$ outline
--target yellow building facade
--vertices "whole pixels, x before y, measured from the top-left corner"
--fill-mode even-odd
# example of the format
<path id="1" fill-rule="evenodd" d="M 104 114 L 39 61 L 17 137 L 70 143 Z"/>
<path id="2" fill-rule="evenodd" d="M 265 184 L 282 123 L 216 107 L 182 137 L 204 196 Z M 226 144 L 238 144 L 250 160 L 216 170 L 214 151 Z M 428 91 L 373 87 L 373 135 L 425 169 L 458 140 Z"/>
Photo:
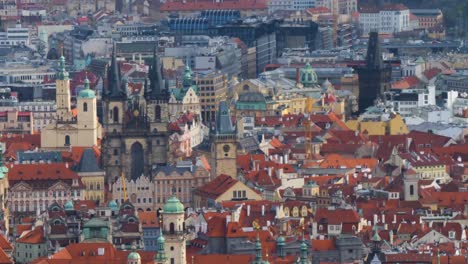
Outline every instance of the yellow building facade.
<path id="1" fill-rule="evenodd" d="M 398 113 L 394 117 L 387 121 L 375 121 L 365 120 L 367 121 L 359 120 L 350 120 L 345 123 L 351 130 L 358 131 L 362 133 L 367 133 L 367 135 L 401 135 L 408 134 L 409 131 L 404 121 Z"/>
<path id="2" fill-rule="evenodd" d="M 44 128 L 41 134 L 41 146 L 43 149 L 64 150 L 77 146 L 82 147 L 88 147 L 97 146 L 99 138 L 102 138 L 101 131 L 101 126 L 97 119 L 97 106 L 95 92 L 89 88 L 89 81 L 86 77 L 84 88 L 79 94 L 77 100 L 77 107 L 76 111 L 72 111 L 71 106 L 70 81 L 68 73 L 65 69 L 65 60 L 63 56 L 60 59 L 60 69 L 57 74 L 56 83 L 56 98 L 57 108 L 55 121 Z"/>

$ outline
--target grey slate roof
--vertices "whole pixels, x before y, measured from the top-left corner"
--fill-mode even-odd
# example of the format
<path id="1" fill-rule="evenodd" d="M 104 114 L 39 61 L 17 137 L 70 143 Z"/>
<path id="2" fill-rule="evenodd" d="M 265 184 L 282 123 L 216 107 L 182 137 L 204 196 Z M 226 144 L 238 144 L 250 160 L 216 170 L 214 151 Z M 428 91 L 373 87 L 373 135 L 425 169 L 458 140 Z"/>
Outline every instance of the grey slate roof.
<path id="1" fill-rule="evenodd" d="M 217 118 L 216 123 L 216 133 L 219 134 L 235 134 L 235 130 L 232 123 L 231 118 L 229 107 L 228 103 L 225 101 L 221 101 L 219 104 L 219 109 Z"/>
<path id="2" fill-rule="evenodd" d="M 164 174 L 169 175 L 175 171 L 176 172 L 179 174 L 183 174 L 184 172 L 189 171 L 190 173 L 190 168 L 188 167 L 183 167 L 165 166 L 161 166 L 157 168 L 156 168 L 154 172 L 155 175 L 161 172 L 166 173 Z M 194 165 L 193 169 L 196 170 L 196 168 Z"/>
<path id="3" fill-rule="evenodd" d="M 38 152 L 34 152 L 26 151 L 28 152 L 21 151 L 17 153 L 18 161 L 20 163 L 29 161 L 33 161 L 37 163 L 37 162 L 42 161 L 58 162 L 62 162 L 62 158 L 61 153 L 57 151 Z"/>
<path id="4" fill-rule="evenodd" d="M 78 172 L 85 172 L 83 173 L 90 172 L 100 172 L 102 171 L 99 166 L 98 163 L 96 156 L 93 150 L 94 149 L 89 148 L 84 150 L 81 158 L 79 163 L 76 168 L 77 173 Z"/>

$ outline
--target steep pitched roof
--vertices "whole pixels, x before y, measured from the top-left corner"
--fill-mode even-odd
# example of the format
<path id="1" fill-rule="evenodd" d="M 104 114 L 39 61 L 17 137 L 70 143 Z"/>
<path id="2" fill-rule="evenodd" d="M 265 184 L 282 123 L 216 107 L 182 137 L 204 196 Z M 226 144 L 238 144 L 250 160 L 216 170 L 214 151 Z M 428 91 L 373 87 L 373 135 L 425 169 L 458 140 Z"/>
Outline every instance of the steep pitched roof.
<path id="1" fill-rule="evenodd" d="M 47 180 L 65 180 L 78 179 L 78 175 L 69 168 L 67 168 L 67 165 L 63 163 L 53 163 L 49 164 L 16 164 L 11 167 L 8 175 L 9 181 L 24 181 Z"/>
<path id="2" fill-rule="evenodd" d="M 10 242 L 8 242 L 6 238 L 2 235 L 0 235 L 0 248 L 4 250 L 12 250 L 13 248 Z"/>
<path id="3" fill-rule="evenodd" d="M 123 263 L 127 263 L 127 256 L 133 251 L 124 251 L 118 250 L 110 243 L 78 243 L 74 244 L 70 244 L 65 248 L 51 256 L 49 259 L 45 259 L 38 262 L 35 264 L 61 264 L 65 263 L 70 264 L 93 263 L 119 264 Z M 141 257 L 141 264 L 152 264 L 155 252 L 143 251 L 138 251 L 138 253 Z"/>
<path id="4" fill-rule="evenodd" d="M 35 229 L 29 232 L 17 239 L 16 243 L 34 244 L 38 244 L 45 243 L 43 228 L 42 226 L 37 226 Z"/>
<path id="5" fill-rule="evenodd" d="M 159 223 L 156 211 L 143 211 L 138 213 L 138 217 L 141 224 L 143 228 L 148 228 L 159 227 Z"/>
<path id="6" fill-rule="evenodd" d="M 13 264 L 13 262 L 8 256 L 3 249 L 0 249 L 0 264 Z"/>
<path id="7" fill-rule="evenodd" d="M 91 172 L 98 172 L 102 171 L 99 167 L 97 158 L 93 149 L 89 148 L 83 151 L 80 161 L 76 169 L 77 172 L 84 172 L 82 173 Z"/>
<path id="8" fill-rule="evenodd" d="M 196 189 L 196 193 L 197 193 L 202 196 L 209 198 L 215 199 L 221 195 L 237 183 L 238 181 L 230 176 L 222 174 L 221 174 L 212 181 Z"/>

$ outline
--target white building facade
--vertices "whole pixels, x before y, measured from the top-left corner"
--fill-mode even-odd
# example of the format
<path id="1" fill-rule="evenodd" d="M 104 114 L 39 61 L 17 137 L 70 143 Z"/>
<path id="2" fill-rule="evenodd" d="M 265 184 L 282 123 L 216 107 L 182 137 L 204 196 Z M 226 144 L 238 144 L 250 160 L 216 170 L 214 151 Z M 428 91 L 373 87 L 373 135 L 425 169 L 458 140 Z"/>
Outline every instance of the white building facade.
<path id="1" fill-rule="evenodd" d="M 366 35 L 371 31 L 377 30 L 380 33 L 384 33 L 388 34 L 411 30 L 410 21 L 410 11 L 406 6 L 399 4 L 394 5 L 385 5 L 382 9 L 370 8 L 366 8 L 361 10 L 359 16 L 359 23 L 363 34 Z"/>

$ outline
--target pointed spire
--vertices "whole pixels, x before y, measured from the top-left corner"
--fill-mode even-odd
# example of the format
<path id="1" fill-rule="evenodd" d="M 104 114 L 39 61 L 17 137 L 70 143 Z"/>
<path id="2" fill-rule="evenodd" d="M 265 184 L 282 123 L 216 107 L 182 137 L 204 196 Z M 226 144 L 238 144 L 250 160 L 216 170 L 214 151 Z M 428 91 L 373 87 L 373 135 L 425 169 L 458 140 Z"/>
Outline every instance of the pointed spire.
<path id="1" fill-rule="evenodd" d="M 381 237 L 379 235 L 378 228 L 379 227 L 375 225 L 373 228 L 374 234 L 371 240 L 372 242 L 372 251 L 376 253 L 376 252 L 380 252 Z"/>
<path id="2" fill-rule="evenodd" d="M 157 240 L 157 244 L 158 248 L 157 253 L 154 258 L 155 262 L 160 263 L 165 263 L 165 262 L 167 258 L 165 254 L 165 238 L 164 240 L 162 229 L 161 230 L 160 235 Z M 160 218 L 160 227 L 162 227 L 162 221 Z"/>
<path id="3" fill-rule="evenodd" d="M 262 263 L 262 247 L 261 242 L 259 237 L 259 233 L 257 233 L 257 238 L 255 246 L 256 255 L 255 259 L 255 263 Z"/>
<path id="4" fill-rule="evenodd" d="M 188 59 L 186 59 L 185 66 L 185 68 L 183 76 L 183 84 L 184 88 L 187 88 L 191 86 L 192 84 L 192 72 L 189 63 Z"/>
<path id="5" fill-rule="evenodd" d="M 164 84 L 162 76 L 162 65 L 160 64 L 160 60 L 158 55 L 157 54 L 157 47 L 156 45 L 154 46 L 152 63 L 149 70 L 150 90 L 148 94 L 152 100 L 167 100 L 169 99 L 169 95 L 166 90 Z"/>
<path id="6" fill-rule="evenodd" d="M 303 264 L 307 264 L 308 262 L 308 247 L 305 241 L 305 238 L 304 233 L 303 231 L 301 247 L 300 259 L 300 263 Z"/>
<path id="7" fill-rule="evenodd" d="M 219 103 L 219 107 L 216 120 L 216 133 L 219 134 L 235 134 L 235 129 L 232 123 L 230 112 L 230 110 L 227 102 L 226 101 L 222 101 Z"/>
<path id="8" fill-rule="evenodd" d="M 66 72 L 65 61 L 65 57 L 62 55 L 59 60 L 59 69 L 57 73 L 56 79 L 59 80 L 67 80 L 69 79 L 69 75 L 67 71 Z"/>
<path id="9" fill-rule="evenodd" d="M 113 47 L 112 54 L 111 63 L 108 69 L 107 76 L 107 90 L 106 92 L 108 97 L 116 99 L 121 99 L 126 97 L 126 91 L 124 92 L 120 89 L 122 89 L 121 80 L 121 74 L 119 65 L 117 61 L 116 54 L 116 45 L 114 42 Z"/>
<path id="10" fill-rule="evenodd" d="M 87 75 L 87 71 L 85 74 L 84 84 L 84 88 L 85 90 L 89 90 L 90 88 L 90 83 Z"/>

